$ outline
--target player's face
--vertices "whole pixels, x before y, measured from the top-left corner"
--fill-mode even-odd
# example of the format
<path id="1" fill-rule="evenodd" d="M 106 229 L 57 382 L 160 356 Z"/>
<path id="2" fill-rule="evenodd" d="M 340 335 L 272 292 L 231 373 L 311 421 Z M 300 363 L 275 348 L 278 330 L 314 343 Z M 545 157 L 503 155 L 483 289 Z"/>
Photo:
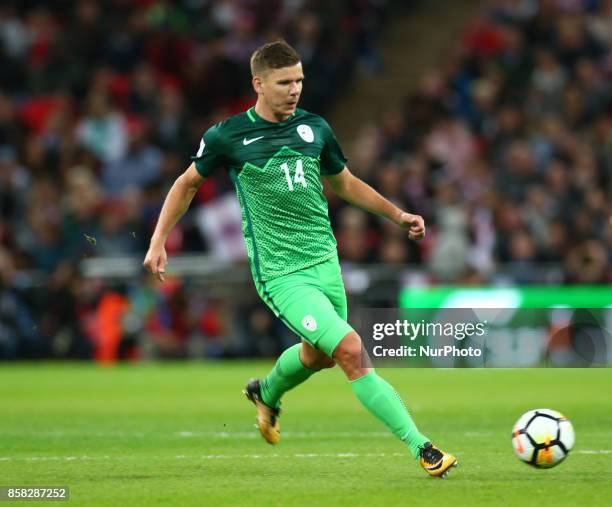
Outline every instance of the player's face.
<path id="1" fill-rule="evenodd" d="M 295 111 L 301 94 L 303 81 L 304 77 L 301 62 L 293 66 L 276 69 L 269 69 L 261 76 L 255 76 L 254 81 L 255 89 L 268 110 L 278 119 L 283 120 L 292 115 Z"/>

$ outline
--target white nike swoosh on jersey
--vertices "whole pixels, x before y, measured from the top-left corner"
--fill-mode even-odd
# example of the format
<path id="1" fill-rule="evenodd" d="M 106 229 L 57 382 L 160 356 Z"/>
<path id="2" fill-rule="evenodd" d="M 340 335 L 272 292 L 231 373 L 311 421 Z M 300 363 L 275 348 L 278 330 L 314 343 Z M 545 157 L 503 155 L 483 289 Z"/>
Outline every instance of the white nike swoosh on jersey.
<path id="1" fill-rule="evenodd" d="M 244 138 L 243 141 L 243 145 L 245 145 L 245 146 L 254 142 L 258 140 L 263 138 L 265 136 L 262 136 L 258 137 L 250 139 Z"/>

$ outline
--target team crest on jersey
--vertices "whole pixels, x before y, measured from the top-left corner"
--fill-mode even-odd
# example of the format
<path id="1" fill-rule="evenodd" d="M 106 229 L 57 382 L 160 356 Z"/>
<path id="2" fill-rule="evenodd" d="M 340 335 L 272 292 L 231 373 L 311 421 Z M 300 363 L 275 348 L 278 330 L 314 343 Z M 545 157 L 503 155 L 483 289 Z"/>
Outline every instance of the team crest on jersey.
<path id="1" fill-rule="evenodd" d="M 313 131 L 311 127 L 307 125 L 302 124 L 297 127 L 297 131 L 301 138 L 305 141 L 311 144 L 314 140 L 314 135 Z"/>
<path id="2" fill-rule="evenodd" d="M 312 315 L 306 315 L 302 320 L 302 324 L 304 328 L 311 332 L 314 332 L 317 328 L 317 323 L 315 319 Z"/>

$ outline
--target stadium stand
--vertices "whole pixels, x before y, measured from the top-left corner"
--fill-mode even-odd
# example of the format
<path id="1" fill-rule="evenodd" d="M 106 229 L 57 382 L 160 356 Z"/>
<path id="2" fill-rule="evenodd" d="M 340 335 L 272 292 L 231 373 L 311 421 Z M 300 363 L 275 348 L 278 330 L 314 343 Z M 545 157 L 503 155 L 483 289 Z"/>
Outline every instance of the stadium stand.
<path id="1" fill-rule="evenodd" d="M 141 259 L 167 188 L 183 169 L 207 126 L 252 104 L 247 63 L 252 50 L 264 41 L 283 35 L 302 53 L 308 78 L 301 106 L 326 114 L 356 75 L 382 71 L 376 43 L 400 2 L 357 0 L 347 2 L 235 0 L 135 1 L 113 0 L 111 9 L 94 0 L 46 2 L 32 0 L 1 3 L 0 14 L 0 357 L 94 357 L 100 360 L 151 355 L 158 357 L 272 355 L 282 348 L 285 332 L 260 305 L 248 300 L 236 302 L 221 291 L 205 293 L 188 279 L 177 279 L 159 289 L 149 277 L 131 277 L 119 284 L 83 275 L 81 261 L 118 255 Z M 416 268 L 427 283 L 610 283 L 612 279 L 611 191 L 612 187 L 612 95 L 609 84 L 612 71 L 612 0 L 490 0 L 454 47 L 421 78 L 419 89 L 407 96 L 403 110 L 393 110 L 357 131 L 354 143 L 360 147 L 348 164 L 393 201 L 426 216 L 429 237 L 420 244 L 410 243 L 394 228 L 330 197 L 330 213 L 344 266 L 379 265 Z M 168 241 L 169 254 L 201 252 L 243 260 L 229 180 L 220 174 L 203 186 L 191 211 Z M 394 299 L 393 285 L 386 286 L 388 302 Z"/>

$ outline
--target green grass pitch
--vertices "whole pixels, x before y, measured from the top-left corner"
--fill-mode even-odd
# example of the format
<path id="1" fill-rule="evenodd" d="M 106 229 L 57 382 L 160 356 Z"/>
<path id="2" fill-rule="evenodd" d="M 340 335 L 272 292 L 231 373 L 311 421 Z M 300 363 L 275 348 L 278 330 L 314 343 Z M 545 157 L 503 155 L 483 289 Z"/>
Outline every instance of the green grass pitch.
<path id="1" fill-rule="evenodd" d="M 72 494 L 68 505 L 105 506 L 286 506 L 517 505 L 610 505 L 612 494 L 612 369 L 452 370 L 418 369 L 379 369 L 379 373 L 396 386 L 423 432 L 458 457 L 459 465 L 446 480 L 429 478 L 409 456 L 407 450 L 358 404 L 338 368 L 320 373 L 284 397 L 281 443 L 273 448 L 262 441 L 254 427 L 254 408 L 240 393 L 248 377 L 265 375 L 272 362 L 233 362 L 223 363 L 142 364 L 104 368 L 88 364 L 3 364 L 0 368 L 0 485 L 69 485 Z M 573 422 L 577 437 L 575 448 L 565 462 L 552 470 L 536 470 L 516 460 L 509 439 L 513 424 L 526 409 L 548 407 L 564 412 Z"/>

